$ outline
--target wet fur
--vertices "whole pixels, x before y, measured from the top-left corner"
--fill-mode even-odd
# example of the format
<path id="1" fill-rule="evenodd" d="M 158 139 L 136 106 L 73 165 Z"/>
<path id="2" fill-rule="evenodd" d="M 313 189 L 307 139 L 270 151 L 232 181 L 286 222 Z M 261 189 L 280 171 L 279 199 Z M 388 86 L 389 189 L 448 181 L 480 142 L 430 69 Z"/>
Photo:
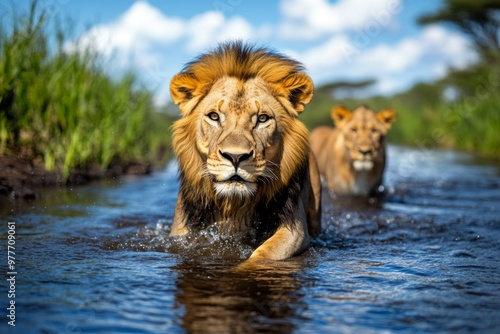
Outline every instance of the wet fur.
<path id="1" fill-rule="evenodd" d="M 309 235 L 318 236 L 320 229 L 320 199 L 321 187 L 316 162 L 310 151 L 308 132 L 298 117 L 312 97 L 313 88 L 312 82 L 298 62 L 263 48 L 257 48 L 237 42 L 223 44 L 213 51 L 199 56 L 172 79 L 170 89 L 172 98 L 179 106 L 183 117 L 173 124 L 173 147 L 178 160 L 180 188 L 171 235 L 175 236 L 199 232 L 215 222 L 221 225 L 222 232 L 229 233 L 243 232 L 248 234 L 252 243 L 257 248 L 251 256 L 252 260 L 263 258 L 281 260 L 301 252 L 309 244 Z M 278 101 L 277 128 L 275 135 L 278 145 L 272 149 L 277 151 L 266 171 L 267 177 L 258 177 L 256 192 L 250 196 L 219 196 L 214 190 L 214 178 L 206 172 L 207 155 L 200 148 L 199 129 L 200 119 L 203 115 L 199 108 L 216 83 L 225 78 L 237 78 L 238 99 L 244 95 L 244 84 L 256 78 L 257 85 L 263 81 L 266 91 Z M 210 138 L 206 146 L 215 145 Z"/>

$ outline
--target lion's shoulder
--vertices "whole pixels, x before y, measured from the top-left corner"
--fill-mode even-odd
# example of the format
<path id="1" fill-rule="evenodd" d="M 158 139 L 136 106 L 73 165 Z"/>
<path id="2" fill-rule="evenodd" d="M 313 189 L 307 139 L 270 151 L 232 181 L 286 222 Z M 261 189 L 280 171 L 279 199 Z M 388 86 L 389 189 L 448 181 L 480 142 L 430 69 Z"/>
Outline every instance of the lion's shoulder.
<path id="1" fill-rule="evenodd" d="M 311 148 L 312 151 L 315 155 L 317 159 L 321 159 L 325 152 L 326 152 L 324 148 L 330 144 L 332 140 L 334 140 L 337 136 L 338 131 L 334 128 L 329 126 L 319 126 L 314 129 L 310 134 L 310 138 Z"/>

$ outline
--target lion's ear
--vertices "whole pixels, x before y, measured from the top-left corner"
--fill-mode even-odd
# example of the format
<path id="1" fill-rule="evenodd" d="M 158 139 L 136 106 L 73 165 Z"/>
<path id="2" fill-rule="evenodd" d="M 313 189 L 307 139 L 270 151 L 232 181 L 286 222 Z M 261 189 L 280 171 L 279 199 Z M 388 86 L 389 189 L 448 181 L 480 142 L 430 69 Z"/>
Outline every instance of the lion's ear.
<path id="1" fill-rule="evenodd" d="M 195 92 L 199 85 L 199 81 L 192 75 L 188 73 L 182 73 L 182 72 L 175 75 L 172 79 L 170 83 L 170 94 L 172 99 L 174 103 L 179 105 L 180 110 L 184 113 L 188 111 L 185 108 L 186 104 L 192 100 L 195 95 Z"/>
<path id="2" fill-rule="evenodd" d="M 333 121 L 334 121 L 336 126 L 339 126 L 343 121 L 347 121 L 352 118 L 352 112 L 348 109 L 345 107 L 341 105 L 337 105 L 332 108 L 331 113 L 331 117 Z"/>
<path id="3" fill-rule="evenodd" d="M 311 101 L 313 94 L 314 90 L 314 86 L 312 80 L 307 74 L 300 72 L 297 73 L 294 73 L 286 77 L 283 81 L 279 83 L 280 90 L 284 90 L 287 95 L 290 102 L 295 110 L 300 114 L 305 109 L 305 105 Z"/>
<path id="4" fill-rule="evenodd" d="M 389 129 L 396 119 L 396 112 L 392 109 L 383 109 L 378 113 L 377 114 L 377 119 L 383 123 L 385 125 L 386 129 Z"/>

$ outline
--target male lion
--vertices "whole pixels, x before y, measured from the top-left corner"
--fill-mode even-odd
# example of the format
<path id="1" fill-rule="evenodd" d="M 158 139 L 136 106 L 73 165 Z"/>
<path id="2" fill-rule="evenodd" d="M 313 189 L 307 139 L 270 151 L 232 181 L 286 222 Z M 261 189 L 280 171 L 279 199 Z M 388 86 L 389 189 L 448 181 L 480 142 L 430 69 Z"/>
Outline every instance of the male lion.
<path id="1" fill-rule="evenodd" d="M 310 150 L 307 130 L 298 117 L 313 96 L 313 83 L 298 62 L 263 48 L 256 48 L 238 41 L 221 44 L 213 51 L 203 54 L 185 66 L 182 71 L 174 76 L 170 84 L 171 97 L 179 107 L 183 117 L 173 124 L 173 148 L 178 160 L 180 187 L 170 236 L 195 234 L 215 223 L 219 224 L 224 232 L 232 234 L 239 232 L 249 236 L 255 249 L 249 258 L 252 262 L 264 259 L 283 260 L 302 252 L 309 244 L 309 235 L 316 236 L 320 231 L 320 204 L 321 184 L 316 162 Z"/>
<path id="2" fill-rule="evenodd" d="M 328 187 L 336 193 L 343 195 L 356 195 L 371 196 L 376 194 L 378 189 L 381 184 L 386 160 L 386 150 L 385 135 L 397 117 L 393 109 L 383 109 L 377 114 L 365 106 L 360 106 L 352 112 L 342 106 L 335 106 L 331 112 L 331 117 L 335 123 L 335 128 L 324 126 L 314 129 L 310 137 L 312 150 L 317 158 L 320 172 Z"/>

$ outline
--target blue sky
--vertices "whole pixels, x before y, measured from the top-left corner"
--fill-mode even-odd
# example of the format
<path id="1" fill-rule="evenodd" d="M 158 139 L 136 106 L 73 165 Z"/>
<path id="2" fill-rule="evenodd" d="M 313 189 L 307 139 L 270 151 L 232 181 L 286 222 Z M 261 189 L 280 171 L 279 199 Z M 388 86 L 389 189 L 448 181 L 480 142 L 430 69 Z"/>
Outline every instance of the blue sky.
<path id="1" fill-rule="evenodd" d="M 137 72 L 144 86 L 154 91 L 159 104 L 169 101 L 168 84 L 170 79 L 184 64 L 200 53 L 214 46 L 221 41 L 238 38 L 269 47 L 293 57 L 302 62 L 317 85 L 339 80 L 350 80 L 377 79 L 372 92 L 390 94 L 405 90 L 420 81 L 431 81 L 444 76 L 450 67 L 465 67 L 475 60 L 476 56 L 467 38 L 451 26 L 441 25 L 419 26 L 416 21 L 422 14 L 436 11 L 443 2 L 439 0 L 284 0 L 276 1 L 254 0 L 185 0 L 181 1 L 137 0 L 112 1 L 80 0 L 39 0 L 39 6 L 63 18 L 71 18 L 75 25 L 71 40 L 66 44 L 67 50 L 78 50 L 90 46 L 109 59 L 108 68 L 113 72 L 119 73 L 131 68 Z M 15 6 L 18 11 L 25 12 L 29 6 L 30 0 L 21 0 L 12 5 L 3 5 L 4 9 Z"/>

